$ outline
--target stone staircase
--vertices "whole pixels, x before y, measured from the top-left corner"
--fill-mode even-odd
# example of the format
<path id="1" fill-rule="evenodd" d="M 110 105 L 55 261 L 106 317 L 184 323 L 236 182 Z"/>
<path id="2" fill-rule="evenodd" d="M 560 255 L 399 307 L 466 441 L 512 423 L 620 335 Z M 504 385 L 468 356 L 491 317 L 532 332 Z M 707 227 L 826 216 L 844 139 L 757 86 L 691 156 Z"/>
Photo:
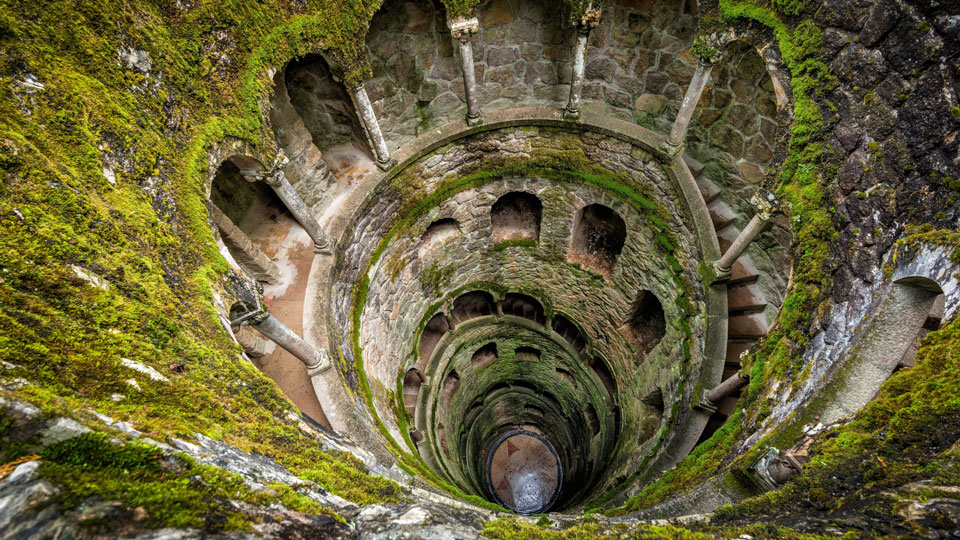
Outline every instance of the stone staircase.
<path id="1" fill-rule="evenodd" d="M 732 275 L 727 285 L 729 322 L 727 352 L 721 381 L 740 371 L 740 356 L 768 332 L 769 324 L 765 313 L 770 304 L 757 284 L 760 274 L 748 253 L 743 253 L 732 267 Z M 730 207 L 720 196 L 723 190 L 703 173 L 704 165 L 684 154 L 684 160 L 695 179 L 706 204 L 717 234 L 721 253 L 727 249 L 740 233 L 734 222 L 739 213 Z M 739 392 L 722 400 L 708 422 L 701 437 L 701 441 L 706 440 L 721 426 L 735 409 Z"/>

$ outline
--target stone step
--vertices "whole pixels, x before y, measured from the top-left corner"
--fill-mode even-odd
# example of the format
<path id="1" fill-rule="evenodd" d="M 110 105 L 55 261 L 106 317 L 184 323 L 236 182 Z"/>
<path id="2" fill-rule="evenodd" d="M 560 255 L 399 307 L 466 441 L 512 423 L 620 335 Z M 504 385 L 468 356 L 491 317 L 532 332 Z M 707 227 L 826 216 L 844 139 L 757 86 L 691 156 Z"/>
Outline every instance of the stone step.
<path id="1" fill-rule="evenodd" d="M 712 221 L 716 230 L 719 230 L 731 224 L 738 214 L 724 201 L 718 199 L 711 201 L 708 205 L 708 210 Z"/>
<path id="2" fill-rule="evenodd" d="M 751 347 L 757 341 L 753 340 L 729 340 L 727 346 L 727 351 L 725 360 L 726 364 L 740 366 L 740 355 Z"/>
<path id="3" fill-rule="evenodd" d="M 755 283 L 751 283 L 732 286 L 728 286 L 728 309 L 731 314 L 743 312 L 762 311 L 767 305 L 767 301 L 764 295 Z"/>
<path id="4" fill-rule="evenodd" d="M 744 254 L 731 266 L 731 277 L 728 283 L 728 287 L 738 285 L 755 282 L 757 280 L 759 273 L 749 255 Z"/>
<path id="5" fill-rule="evenodd" d="M 729 318 L 729 323 L 728 337 L 732 339 L 735 338 L 758 339 L 766 334 L 768 327 L 765 315 L 761 313 L 735 315 Z"/>
<path id="6" fill-rule="evenodd" d="M 705 166 L 700 162 L 688 154 L 684 153 L 683 160 L 694 177 L 699 176 Z"/>
<path id="7" fill-rule="evenodd" d="M 711 180 L 705 176 L 696 176 L 695 179 L 699 189 L 706 203 L 709 203 L 716 199 L 721 194 L 722 189 Z"/>

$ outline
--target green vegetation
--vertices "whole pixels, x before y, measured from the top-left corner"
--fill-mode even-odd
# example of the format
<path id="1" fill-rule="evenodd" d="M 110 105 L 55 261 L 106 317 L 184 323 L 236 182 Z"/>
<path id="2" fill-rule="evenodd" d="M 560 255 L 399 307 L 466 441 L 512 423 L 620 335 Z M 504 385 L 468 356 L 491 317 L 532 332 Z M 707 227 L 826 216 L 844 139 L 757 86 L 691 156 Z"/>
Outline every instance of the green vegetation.
<path id="1" fill-rule="evenodd" d="M 834 87 L 836 82 L 820 53 L 822 32 L 812 19 L 801 18 L 795 23 L 784 22 L 783 15 L 794 16 L 804 12 L 807 3 L 798 0 L 775 2 L 774 9 L 753 0 L 719 0 L 719 24 L 737 25 L 745 21 L 760 23 L 772 31 L 792 77 L 793 119 L 787 156 L 780 170 L 777 195 L 793 226 L 793 284 L 784 301 L 778 324 L 745 361 L 742 368 L 750 374 L 750 383 L 746 391 L 747 415 L 739 422 L 729 422 L 676 467 L 610 514 L 619 514 L 644 508 L 667 496 L 688 489 L 721 470 L 729 461 L 729 450 L 747 426 L 762 419 L 770 409 L 763 396 L 773 378 L 781 379 L 790 375 L 799 378 L 801 357 L 810 337 L 806 329 L 830 287 L 831 278 L 825 271 L 831 241 L 836 238 L 822 172 L 829 156 L 825 149 L 823 117 L 816 100 Z M 750 463 L 767 441 L 763 441 L 736 462 Z"/>
<path id="2" fill-rule="evenodd" d="M 146 511 L 145 524 L 151 527 L 209 527 L 250 530 L 251 518 L 235 510 L 227 510 L 226 500 L 234 500 L 266 506 L 279 499 L 290 509 L 313 513 L 331 513 L 313 500 L 298 494 L 285 485 L 274 486 L 282 493 L 266 491 L 255 493 L 248 488 L 242 478 L 216 467 L 200 465 L 185 457 L 167 456 L 157 447 L 138 442 L 114 443 L 104 433 L 89 433 L 43 448 L 39 473 L 63 488 L 54 499 L 63 508 L 72 509 L 91 496 L 122 502 L 127 509 L 139 508 Z M 98 524 L 87 522 L 88 527 Z"/>
<path id="3" fill-rule="evenodd" d="M 0 359 L 17 367 L 3 370 L 3 378 L 21 377 L 29 381 L 12 396 L 39 405 L 48 415 L 93 409 L 127 422 L 154 438 L 197 432 L 276 459 L 297 474 L 357 503 L 400 499 L 396 483 L 367 475 L 362 464 L 347 456 L 325 453 L 286 416 L 295 410 L 272 382 L 239 356 L 239 349 L 221 327 L 212 298 L 228 268 L 216 249 L 204 203 L 211 150 L 237 144 L 267 163 L 274 152 L 271 134 L 263 131 L 262 106 L 273 91 L 268 69 L 279 69 L 294 56 L 324 49 L 340 63 L 345 82 L 361 80 L 367 68 L 360 39 L 379 1 L 338 2 L 317 0 L 299 6 L 280 0 L 224 6 L 222 2 L 202 1 L 185 10 L 173 1 L 116 3 L 97 0 L 58 3 L 0 0 L 0 85 L 6 98 L 0 101 L 0 299 Z M 120 365 L 121 357 L 141 361 L 170 377 L 171 383 L 152 381 Z M 74 494 L 117 497 L 117 484 L 75 486 Z M 72 265 L 105 280 L 107 290 L 91 286 L 75 274 Z M 138 379 L 141 391 L 123 382 Z M 218 38 L 215 29 L 225 29 L 228 39 Z M 167 515 L 155 508 L 151 516 Z"/>

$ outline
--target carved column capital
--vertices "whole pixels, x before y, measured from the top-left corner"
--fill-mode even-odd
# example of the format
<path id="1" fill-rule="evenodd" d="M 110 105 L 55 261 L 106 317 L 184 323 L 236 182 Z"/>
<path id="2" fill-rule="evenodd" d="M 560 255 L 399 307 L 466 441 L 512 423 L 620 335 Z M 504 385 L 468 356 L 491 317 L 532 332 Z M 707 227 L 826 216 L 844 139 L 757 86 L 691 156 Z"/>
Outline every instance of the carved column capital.
<path id="1" fill-rule="evenodd" d="M 600 8 L 591 8 L 586 11 L 577 23 L 577 30 L 579 35 L 588 35 L 592 30 L 598 26 L 602 11 Z"/>
<path id="2" fill-rule="evenodd" d="M 480 28 L 478 19 L 474 17 L 472 18 L 460 18 L 448 20 L 448 26 L 454 38 L 462 42 L 470 41 L 471 37 L 479 33 Z"/>
<path id="3" fill-rule="evenodd" d="M 778 209 L 778 201 L 774 195 L 764 190 L 760 190 L 752 196 L 749 202 L 756 210 L 755 215 L 762 221 L 766 223 Z"/>

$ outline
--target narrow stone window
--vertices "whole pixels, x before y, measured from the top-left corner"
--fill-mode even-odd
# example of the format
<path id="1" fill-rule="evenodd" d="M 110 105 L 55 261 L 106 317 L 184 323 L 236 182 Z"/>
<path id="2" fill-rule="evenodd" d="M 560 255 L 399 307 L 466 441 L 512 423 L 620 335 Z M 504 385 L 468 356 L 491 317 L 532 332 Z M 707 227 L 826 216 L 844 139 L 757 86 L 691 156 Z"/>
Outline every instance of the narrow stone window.
<path id="1" fill-rule="evenodd" d="M 428 360 L 442 337 L 449 329 L 449 325 L 445 316 L 443 313 L 437 313 L 426 324 L 421 334 L 419 344 L 419 354 L 422 360 Z"/>
<path id="2" fill-rule="evenodd" d="M 553 329 L 581 355 L 586 351 L 586 340 L 576 325 L 568 319 L 562 315 L 556 315 L 553 319 Z"/>
<path id="3" fill-rule="evenodd" d="M 613 210 L 605 206 L 597 204 L 592 204 L 585 207 L 578 213 L 575 224 L 571 246 L 568 256 L 570 262 L 578 263 L 609 278 L 625 243 L 626 237 L 626 227 L 622 218 Z"/>
<path id="4" fill-rule="evenodd" d="M 460 236 L 461 232 L 458 221 L 452 218 L 443 218 L 435 221 L 429 225 L 422 236 L 419 251 L 418 251 L 421 258 L 425 256 L 428 252 L 450 240 Z"/>
<path id="5" fill-rule="evenodd" d="M 441 399 L 445 407 L 449 407 L 453 398 L 460 386 L 460 378 L 458 374 L 455 370 L 451 370 L 447 375 L 444 380 L 441 391 Z"/>
<path id="6" fill-rule="evenodd" d="M 592 436 L 596 436 L 600 430 L 600 425 L 598 416 L 593 406 L 594 405 L 589 405 L 585 411 L 586 420 L 591 432 Z"/>
<path id="7" fill-rule="evenodd" d="M 495 301 L 490 293 L 483 291 L 473 291 L 463 294 L 454 300 L 451 315 L 456 325 L 468 320 L 479 317 L 493 315 L 496 311 Z"/>
<path id="8" fill-rule="evenodd" d="M 499 198 L 491 208 L 491 217 L 493 240 L 495 244 L 510 242 L 532 245 L 536 243 L 539 239 L 542 205 L 539 199 L 530 193 L 520 192 L 511 192 Z"/>
<path id="9" fill-rule="evenodd" d="M 522 346 L 515 349 L 515 358 L 517 361 L 536 362 L 540 360 L 541 352 L 535 348 Z"/>
<path id="10" fill-rule="evenodd" d="M 556 368 L 556 376 L 560 379 L 564 381 L 568 384 L 574 389 L 578 389 L 578 385 L 575 378 L 570 372 L 560 368 Z"/>
<path id="11" fill-rule="evenodd" d="M 504 314 L 525 318 L 536 322 L 542 325 L 546 323 L 546 319 L 543 306 L 534 298 L 527 295 L 516 293 L 509 293 L 503 298 L 502 307 Z"/>
<path id="12" fill-rule="evenodd" d="M 611 397 L 616 395 L 616 382 L 607 365 L 601 358 L 593 358 L 590 362 L 590 367 L 592 368 Z"/>
<path id="13" fill-rule="evenodd" d="M 471 358 L 471 364 L 477 369 L 481 369 L 491 364 L 498 359 L 498 353 L 496 343 L 491 342 L 478 349 Z"/>
<path id="14" fill-rule="evenodd" d="M 657 297 L 649 291 L 643 290 L 638 294 L 631 307 L 630 313 L 625 325 L 621 329 L 625 337 L 638 354 L 645 356 L 658 344 L 665 334 L 666 328 L 664 312 L 661 303 Z"/>
<path id="15" fill-rule="evenodd" d="M 423 376 L 418 369 L 412 368 L 405 373 L 402 383 L 403 389 L 403 398 L 405 409 L 411 419 L 415 417 L 417 402 L 421 385 L 424 380 Z"/>

